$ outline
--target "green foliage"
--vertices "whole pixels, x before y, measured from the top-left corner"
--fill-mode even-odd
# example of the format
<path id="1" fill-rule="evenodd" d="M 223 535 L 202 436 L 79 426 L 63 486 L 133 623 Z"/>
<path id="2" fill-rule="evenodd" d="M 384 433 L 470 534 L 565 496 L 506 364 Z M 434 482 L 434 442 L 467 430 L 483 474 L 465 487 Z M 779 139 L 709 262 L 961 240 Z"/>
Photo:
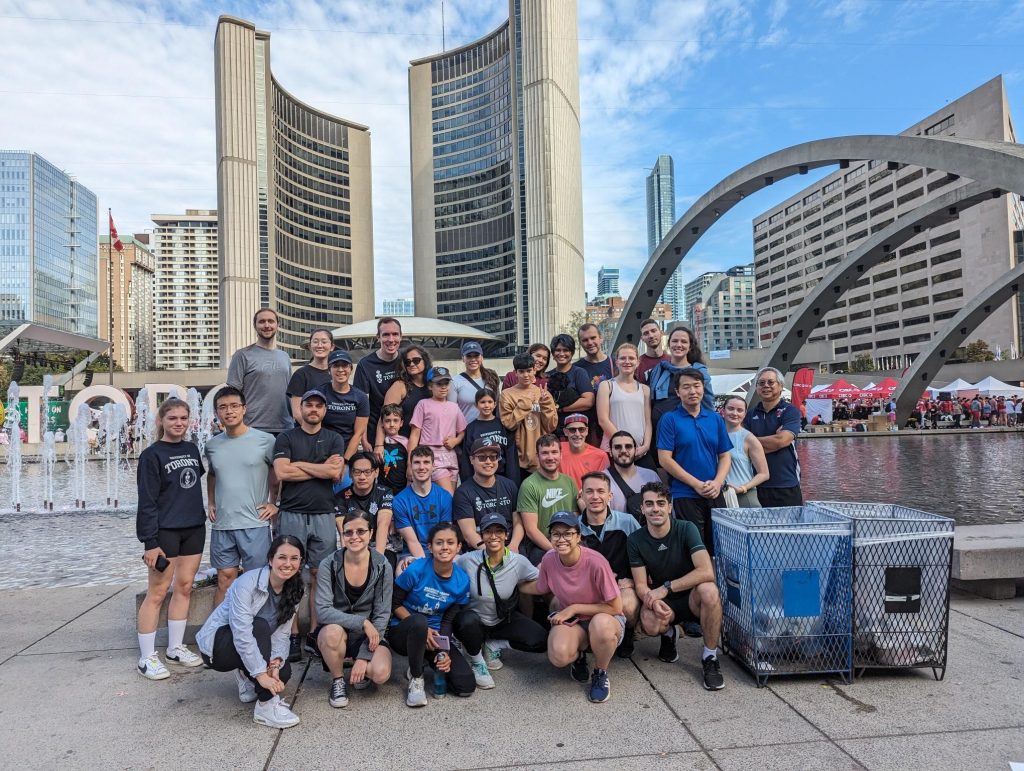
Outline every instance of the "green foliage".
<path id="1" fill-rule="evenodd" d="M 570 335 L 575 340 L 577 340 L 577 332 L 580 327 L 587 322 L 587 315 L 585 311 L 573 311 L 570 315 L 569 321 L 561 326 L 558 332 Z"/>
<path id="2" fill-rule="evenodd" d="M 89 352 L 78 351 L 59 356 L 51 354 L 46 364 L 25 364 L 23 374 L 19 380 L 19 385 L 42 385 L 45 374 L 59 375 L 66 373 L 75 365 L 87 357 Z M 10 383 L 13 363 L 10 359 L 0 362 L 0 393 L 5 397 Z M 109 358 L 101 355 L 88 366 L 97 375 L 109 371 Z M 123 371 L 122 367 L 114 361 L 114 371 L 119 372 Z"/>
<path id="3" fill-rule="evenodd" d="M 992 361 L 995 359 L 995 355 L 984 340 L 979 339 L 966 345 L 963 349 L 961 360 L 965 362 L 979 362 Z"/>
<path id="4" fill-rule="evenodd" d="M 875 371 L 876 369 L 875 363 L 870 353 L 864 352 L 865 353 L 860 353 L 855 357 L 850 366 L 850 372 L 868 372 Z"/>

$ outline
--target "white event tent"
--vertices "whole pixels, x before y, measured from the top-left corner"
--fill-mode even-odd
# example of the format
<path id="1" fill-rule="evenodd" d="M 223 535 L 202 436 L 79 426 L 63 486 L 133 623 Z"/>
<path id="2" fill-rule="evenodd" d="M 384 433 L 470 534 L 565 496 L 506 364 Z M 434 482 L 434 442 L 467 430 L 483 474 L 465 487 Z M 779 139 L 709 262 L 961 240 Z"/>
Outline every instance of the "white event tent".
<path id="1" fill-rule="evenodd" d="M 993 377 L 989 376 L 973 386 L 981 396 L 1001 396 L 1005 397 L 1018 396 L 1024 397 L 1024 388 L 1017 387 L 1003 382 Z"/>

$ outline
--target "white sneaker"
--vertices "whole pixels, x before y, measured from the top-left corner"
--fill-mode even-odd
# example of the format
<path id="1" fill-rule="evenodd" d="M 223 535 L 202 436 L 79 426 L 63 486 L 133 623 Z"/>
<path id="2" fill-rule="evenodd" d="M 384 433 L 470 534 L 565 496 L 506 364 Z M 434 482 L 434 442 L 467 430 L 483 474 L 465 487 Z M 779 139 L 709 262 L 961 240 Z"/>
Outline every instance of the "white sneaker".
<path id="1" fill-rule="evenodd" d="M 242 703 L 253 703 L 257 698 L 255 684 L 244 675 L 241 670 L 236 670 L 235 673 L 239 698 Z"/>
<path id="2" fill-rule="evenodd" d="M 490 641 L 486 641 L 483 646 L 483 653 L 487 668 L 494 671 L 499 670 L 504 666 L 501 658 L 501 647 L 496 646 Z"/>
<path id="3" fill-rule="evenodd" d="M 408 689 L 406 702 L 408 707 L 422 707 L 426 706 L 427 702 L 424 685 L 424 681 L 423 677 L 410 678 Z"/>
<path id="4" fill-rule="evenodd" d="M 277 696 L 264 703 L 257 702 L 254 709 L 253 719 L 255 723 L 278 729 L 284 729 L 297 725 L 300 721 L 299 717 L 292 712 Z"/>
<path id="5" fill-rule="evenodd" d="M 484 690 L 495 688 L 495 682 L 489 671 L 487 664 L 483 660 L 470 663 L 473 671 L 477 688 Z"/>
<path id="6" fill-rule="evenodd" d="M 146 657 L 140 658 L 138 662 L 137 670 L 141 676 L 151 680 L 160 680 L 169 678 L 170 674 L 166 667 L 159 658 L 158 654 L 155 652 Z"/>
<path id="7" fill-rule="evenodd" d="M 202 658 L 191 651 L 183 643 L 174 648 L 166 650 L 166 656 L 168 660 L 186 667 L 197 667 L 203 664 Z"/>

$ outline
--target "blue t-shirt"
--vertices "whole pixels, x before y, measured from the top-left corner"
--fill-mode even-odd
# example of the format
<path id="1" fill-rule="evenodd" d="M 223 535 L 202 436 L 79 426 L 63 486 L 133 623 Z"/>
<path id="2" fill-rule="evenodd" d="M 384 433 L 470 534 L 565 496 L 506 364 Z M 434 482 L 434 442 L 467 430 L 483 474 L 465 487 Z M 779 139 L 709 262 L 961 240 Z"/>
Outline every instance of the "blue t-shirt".
<path id="1" fill-rule="evenodd" d="M 732 444 L 723 418 L 702 404 L 699 413 L 694 417 L 680 407 L 663 416 L 659 424 L 657 434 L 657 448 L 671 451 L 674 459 L 685 471 L 700 480 L 712 480 L 717 474 L 719 455 L 731 452 Z M 700 494 L 690 486 L 672 476 L 671 487 L 673 498 L 701 498 Z"/>
<path id="2" fill-rule="evenodd" d="M 429 532 L 433 526 L 439 523 L 452 521 L 453 501 L 452 495 L 437 484 L 432 483 L 430 492 L 424 497 L 417 495 L 411 485 L 393 497 L 394 526 L 396 531 L 404 527 L 413 527 L 425 554 L 429 554 L 428 541 Z M 402 555 L 406 557 L 409 553 L 407 546 Z"/>
<path id="3" fill-rule="evenodd" d="M 797 437 L 801 430 L 801 417 L 799 409 L 785 400 L 781 400 L 774 409 L 766 413 L 761 402 L 745 416 L 743 424 L 755 437 L 773 436 L 780 427 Z M 767 488 L 788 488 L 800 486 L 800 470 L 795 439 L 789 446 L 773 452 L 765 452 L 770 479 L 759 486 Z"/>
<path id="4" fill-rule="evenodd" d="M 426 616 L 430 628 L 439 631 L 442 617 L 447 609 L 453 605 L 468 605 L 470 597 L 470 580 L 468 574 L 455 563 L 451 577 L 443 578 L 437 575 L 433 568 L 433 560 L 430 556 L 414 560 L 395 580 L 395 585 L 409 593 L 402 604 L 408 611 Z M 392 615 L 391 626 L 397 625 L 400 621 Z"/>

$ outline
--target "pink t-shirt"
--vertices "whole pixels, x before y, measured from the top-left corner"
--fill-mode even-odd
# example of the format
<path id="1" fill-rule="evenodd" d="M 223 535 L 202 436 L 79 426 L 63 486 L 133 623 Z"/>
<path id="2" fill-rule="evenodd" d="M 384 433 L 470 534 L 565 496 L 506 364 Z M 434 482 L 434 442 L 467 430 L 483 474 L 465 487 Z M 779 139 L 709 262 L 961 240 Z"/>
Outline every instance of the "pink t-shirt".
<path id="1" fill-rule="evenodd" d="M 416 404 L 410 421 L 411 425 L 420 428 L 420 444 L 435 447 L 441 447 L 446 439 L 454 437 L 465 430 L 467 424 L 464 416 L 457 403 L 428 398 L 420 401 Z"/>
<path id="2" fill-rule="evenodd" d="M 620 595 L 615 575 L 606 559 L 599 553 L 586 547 L 581 547 L 581 557 L 575 565 L 568 567 L 562 564 L 555 549 L 548 551 L 543 557 L 539 566 L 538 589 L 541 594 L 552 593 L 563 608 L 573 604 L 598 604 L 610 602 Z M 581 620 L 587 620 L 591 616 L 581 616 Z"/>

